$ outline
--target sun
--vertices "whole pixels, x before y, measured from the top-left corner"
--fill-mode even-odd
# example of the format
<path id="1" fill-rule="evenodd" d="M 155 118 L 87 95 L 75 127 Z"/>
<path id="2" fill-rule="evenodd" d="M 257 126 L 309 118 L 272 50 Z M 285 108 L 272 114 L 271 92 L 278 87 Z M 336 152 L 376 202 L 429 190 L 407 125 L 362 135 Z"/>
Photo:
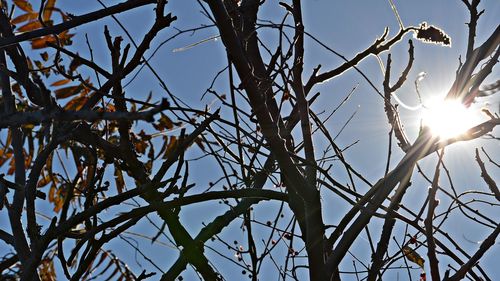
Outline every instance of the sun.
<path id="1" fill-rule="evenodd" d="M 465 107 L 462 103 L 457 100 L 445 100 L 436 98 L 427 103 L 423 110 L 422 121 L 424 126 L 429 127 L 433 135 L 439 136 L 442 139 L 444 139 L 456 137 L 464 133 L 479 122 L 479 115 L 477 111 L 470 107 L 469 108 Z"/>

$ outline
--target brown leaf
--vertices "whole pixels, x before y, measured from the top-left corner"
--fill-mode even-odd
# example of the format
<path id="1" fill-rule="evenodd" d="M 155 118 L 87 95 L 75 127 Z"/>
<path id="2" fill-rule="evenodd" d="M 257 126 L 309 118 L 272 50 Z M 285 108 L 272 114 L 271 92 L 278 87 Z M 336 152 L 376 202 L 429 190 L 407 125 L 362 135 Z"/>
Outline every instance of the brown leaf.
<path id="1" fill-rule="evenodd" d="M 71 79 L 63 79 L 56 81 L 51 84 L 50 86 L 61 86 L 66 84 L 72 81 Z"/>
<path id="2" fill-rule="evenodd" d="M 75 71 L 81 64 L 82 66 L 82 63 L 80 59 L 78 58 L 74 58 L 71 62 L 69 66 L 69 70 L 71 73 Z M 77 54 L 78 56 L 78 53 Z"/>
<path id="3" fill-rule="evenodd" d="M 12 91 L 16 93 L 20 99 L 21 97 L 22 99 L 23 93 L 22 95 L 22 91 L 19 84 L 18 83 L 14 83 L 13 85 L 12 83 Z"/>
<path id="4" fill-rule="evenodd" d="M 73 96 L 80 93 L 82 89 L 82 86 L 80 85 L 76 85 L 78 86 L 70 86 L 62 88 L 59 89 L 54 91 L 56 98 L 59 99 L 67 98 L 68 97 Z"/>
<path id="5" fill-rule="evenodd" d="M 50 183 L 52 180 L 52 178 L 48 175 L 45 176 L 38 181 L 37 186 L 38 187 L 43 187 Z"/>
<path id="6" fill-rule="evenodd" d="M 54 202 L 55 196 L 56 185 L 54 184 L 52 184 L 49 190 L 49 192 L 48 199 L 50 203 Z"/>
<path id="7" fill-rule="evenodd" d="M 163 159 L 166 159 L 171 152 L 176 148 L 177 144 L 177 137 L 175 136 L 171 136 L 168 144 L 164 154 L 163 157 Z"/>
<path id="8" fill-rule="evenodd" d="M 41 49 L 47 47 L 47 44 L 50 43 L 55 43 L 56 41 L 56 39 L 52 36 L 42 36 L 44 37 L 37 38 L 31 41 L 31 45 L 32 49 Z"/>
<path id="9" fill-rule="evenodd" d="M 144 154 L 148 145 L 149 144 L 145 141 L 138 141 L 134 143 L 135 148 L 137 153 L 142 154 Z"/>
<path id="10" fill-rule="evenodd" d="M 66 186 L 62 185 L 57 190 L 54 197 L 54 211 L 57 213 L 61 210 L 64 204 L 64 200 L 66 192 L 65 191 L 65 187 Z"/>
<path id="11" fill-rule="evenodd" d="M 144 166 L 147 173 L 150 174 L 152 170 L 153 165 L 153 161 L 151 160 L 150 160 L 146 162 Z"/>
<path id="12" fill-rule="evenodd" d="M 11 20 L 11 24 L 15 25 L 26 21 L 30 21 L 38 18 L 38 13 L 34 12 L 36 13 L 26 13 L 16 17 L 15 18 Z"/>
<path id="13" fill-rule="evenodd" d="M 17 31 L 21 32 L 25 32 L 35 30 L 40 28 L 43 27 L 41 23 L 37 20 L 35 20 L 30 22 L 18 28 Z"/>
<path id="14" fill-rule="evenodd" d="M 416 38 L 426 43 L 430 43 L 439 44 L 445 46 L 451 46 L 451 38 L 442 30 L 432 25 L 428 25 L 425 21 L 420 26 L 420 27 L 416 32 Z"/>
<path id="15" fill-rule="evenodd" d="M 56 43 L 56 38 L 52 35 L 48 35 L 38 38 L 34 39 L 31 41 L 31 45 L 32 49 L 39 49 L 46 48 L 48 43 Z M 65 31 L 58 35 L 58 37 L 60 40 L 59 42 L 62 46 L 71 44 L 71 40 L 70 40 L 74 35 L 75 34 L 71 34 L 67 31 Z"/>
<path id="16" fill-rule="evenodd" d="M 7 160 L 11 159 L 11 158 L 13 154 L 11 150 L 10 149 L 6 151 L 2 149 L 0 151 L 0 167 L 4 165 Z"/>
<path id="17" fill-rule="evenodd" d="M 115 174 L 114 172 L 116 186 L 119 194 L 122 193 L 125 187 L 125 183 L 122 171 L 117 167 L 115 165 Z"/>
<path id="18" fill-rule="evenodd" d="M 22 10 L 28 12 L 34 12 L 31 4 L 26 0 L 13 0 L 14 4 Z"/>
<path id="19" fill-rule="evenodd" d="M 74 98 L 67 103 L 64 107 L 64 110 L 77 110 L 81 109 L 88 99 L 86 96 L 80 96 L 75 98 Z"/>
<path id="20" fill-rule="evenodd" d="M 54 268 L 54 266 L 53 259 L 47 258 L 43 258 L 45 259 L 42 259 L 38 269 L 40 277 L 40 280 L 45 281 L 55 281 L 57 280 L 56 276 L 56 272 Z"/>
<path id="21" fill-rule="evenodd" d="M 40 55 L 44 61 L 47 61 L 49 57 L 47 52 L 44 52 L 40 54 Z"/>
<path id="22" fill-rule="evenodd" d="M 42 18 L 44 22 L 46 22 L 50 20 L 52 13 L 53 12 L 56 0 L 49 0 L 47 1 L 42 14 Z"/>
<path id="23" fill-rule="evenodd" d="M 160 118 L 158 122 L 158 124 L 153 124 L 154 128 L 160 131 L 162 131 L 166 129 L 170 130 L 174 128 L 174 124 L 170 118 L 162 113 L 161 112 Z"/>
<path id="24" fill-rule="evenodd" d="M 71 45 L 71 43 L 72 43 L 70 39 L 75 35 L 70 33 L 66 30 L 58 35 L 58 37 L 60 40 L 61 45 Z"/>

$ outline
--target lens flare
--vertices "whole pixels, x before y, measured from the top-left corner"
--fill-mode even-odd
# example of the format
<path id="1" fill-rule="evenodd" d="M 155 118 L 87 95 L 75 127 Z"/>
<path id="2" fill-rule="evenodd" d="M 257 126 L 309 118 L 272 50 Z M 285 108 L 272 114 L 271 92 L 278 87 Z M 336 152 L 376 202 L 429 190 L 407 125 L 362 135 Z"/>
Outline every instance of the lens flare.
<path id="1" fill-rule="evenodd" d="M 476 110 L 464 106 L 463 104 L 456 100 L 450 100 L 434 99 L 424 107 L 422 119 L 423 125 L 429 127 L 433 134 L 443 139 L 456 137 L 464 133 L 479 122 L 479 115 Z"/>

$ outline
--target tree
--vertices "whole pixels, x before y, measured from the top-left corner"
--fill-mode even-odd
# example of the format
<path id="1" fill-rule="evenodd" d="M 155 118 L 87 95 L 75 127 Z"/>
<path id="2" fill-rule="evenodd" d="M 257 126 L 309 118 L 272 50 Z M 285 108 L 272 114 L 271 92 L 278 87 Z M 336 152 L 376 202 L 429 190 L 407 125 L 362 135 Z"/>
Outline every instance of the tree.
<path id="1" fill-rule="evenodd" d="M 306 30 L 301 1 L 198 1 L 199 6 L 189 12 L 200 11 L 209 23 L 182 29 L 175 27 L 176 13 L 165 0 L 129 0 L 103 7 L 77 16 L 68 13 L 56 0 L 43 0 L 36 4 L 25 0 L 1 1 L 0 28 L 0 55 L 2 95 L 0 164 L 4 173 L 0 179 L 2 249 L 1 280 L 85 280 L 96 279 L 141 280 L 145 279 L 182 280 L 186 273 L 204 280 L 235 280 L 234 268 L 252 280 L 282 279 L 343 280 L 358 278 L 377 280 L 390 276 L 392 270 L 425 280 L 427 274 L 433 280 L 490 279 L 494 268 L 484 268 L 479 260 L 492 248 L 499 233 L 498 212 L 492 212 L 500 199 L 496 181 L 489 169 L 499 169 L 487 149 L 474 149 L 483 183 L 474 191 L 457 192 L 444 157 L 446 148 L 458 142 L 499 141 L 493 131 L 500 122 L 499 114 L 484 108 L 486 119 L 456 135 L 444 137 L 432 129 L 432 123 L 423 123 L 413 137 L 407 135 L 398 107 L 401 103 L 396 93 L 413 78 L 418 98 L 422 75 L 414 75 L 415 48 L 427 43 L 449 46 L 452 38 L 433 24 L 404 25 L 393 2 L 389 1 L 399 24 L 399 31 L 390 35 L 388 28 L 373 43 L 348 59 Z M 334 137 L 325 122 L 351 99 L 354 89 L 325 117 L 314 104 L 320 94 L 313 93 L 323 82 L 346 75 L 347 71 L 357 71 L 380 97 L 389 125 L 389 147 L 386 160 L 372 159 L 387 164 L 375 183 L 346 156 L 357 145 L 339 146 L 337 136 L 350 125 L 351 116 Z M 471 108 L 478 99 L 493 100 L 500 83 L 488 81 L 500 53 L 500 25 L 489 32 L 483 42 L 475 42 L 480 15 L 479 0 L 461 0 L 469 14 L 467 47 L 445 99 Z M 204 95 L 215 99 L 200 105 L 186 93 L 175 93 L 176 83 L 192 83 L 199 78 L 192 76 L 183 81 L 168 81 L 155 67 L 162 58 L 156 53 L 163 44 L 206 31 L 216 31 L 218 35 L 174 49 L 178 54 L 220 38 L 219 51 L 224 51 L 225 67 L 216 73 Z M 487 234 L 475 249 L 460 244 L 460 232 L 449 233 L 447 221 L 456 217 L 471 222 Z M 320 65 L 308 70 L 306 49 L 311 41 L 344 60 L 325 71 Z M 418 43 L 408 40 L 408 60 L 395 83 L 391 78 L 402 59 L 397 57 L 394 64 L 390 53 L 411 33 Z M 382 84 L 371 80 L 359 65 L 371 57 L 378 58 L 383 71 Z M 117 15 L 125 12 L 136 16 L 146 14 L 139 38 Z M 150 90 L 140 81 L 145 74 L 155 78 L 162 90 L 144 96 L 131 89 Z M 404 201 L 414 189 L 426 192 L 425 200 Z M 104 34 L 85 34 L 79 29 L 91 23 Z M 258 14 L 264 7 L 273 11 L 273 20 L 260 20 Z M 424 157 L 435 162 L 430 171 L 419 164 Z M 187 213 L 202 217 L 203 225 L 191 222 Z M 333 218 L 325 211 L 326 207 L 336 212 Z M 172 72 L 187 66 L 171 65 Z M 368 240 L 360 245 L 361 235 Z M 400 148 L 391 147 L 394 140 Z"/>

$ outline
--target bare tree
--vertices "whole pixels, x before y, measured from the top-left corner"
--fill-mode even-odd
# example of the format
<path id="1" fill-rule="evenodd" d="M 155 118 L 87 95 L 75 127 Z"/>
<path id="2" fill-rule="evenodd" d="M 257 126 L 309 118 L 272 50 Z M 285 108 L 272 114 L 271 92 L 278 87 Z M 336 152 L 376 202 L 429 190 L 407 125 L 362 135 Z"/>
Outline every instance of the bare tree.
<path id="1" fill-rule="evenodd" d="M 391 36 L 387 28 L 371 45 L 363 47 L 351 59 L 341 55 L 307 30 L 300 0 L 281 2 L 245 0 L 199 1 L 190 13 L 201 12 L 209 23 L 183 29 L 174 27 L 177 17 L 165 0 L 130 0 L 108 6 L 98 0 L 103 8 L 81 15 L 68 14 L 55 0 L 27 1 L 1 1 L 0 26 L 0 76 L 2 93 L 0 115 L 1 166 L 0 189 L 1 241 L 0 280 L 141 280 L 145 279 L 180 280 L 187 270 L 204 280 L 235 280 L 234 268 L 252 280 L 286 279 L 335 280 L 380 280 L 394 270 L 411 278 L 439 280 L 492 280 L 491 269 L 481 267 L 480 259 L 494 244 L 499 233 L 498 214 L 485 209 L 498 207 L 500 196 L 493 171 L 500 166 L 485 148 L 474 150 L 484 188 L 459 193 L 443 157 L 448 145 L 482 138 L 490 142 L 499 142 L 493 131 L 500 122 L 499 113 L 484 109 L 488 119 L 452 137 L 442 137 L 423 123 L 416 138 L 408 137 L 399 114 L 397 92 L 413 78 L 414 50 L 424 43 L 451 45 L 451 37 L 431 23 L 405 27 L 393 3 L 389 2 L 399 23 L 399 31 Z M 344 155 L 357 146 L 340 147 L 336 137 L 349 125 L 352 115 L 335 136 L 325 124 L 350 99 L 356 89 L 351 90 L 336 107 L 322 113 L 312 106 L 320 94 L 314 94 L 319 84 L 344 75 L 348 71 L 357 71 L 381 98 L 389 125 L 389 145 L 384 174 L 374 183 Z M 192 83 L 193 76 L 183 81 L 166 81 L 155 66 L 158 51 L 163 45 L 208 29 L 219 35 L 173 50 L 178 53 L 219 38 L 227 59 L 224 68 L 215 74 L 203 96 L 214 100 L 202 105 L 187 101 L 188 93 L 175 92 L 176 83 Z M 479 0 L 461 0 L 469 14 L 467 48 L 446 98 L 468 107 L 478 98 L 491 99 L 500 87 L 498 82 L 487 84 L 500 54 L 500 25 L 482 43 L 475 40 L 480 17 Z M 473 222 L 489 234 L 473 252 L 458 241 L 458 233 L 449 233 L 446 222 L 456 216 Z M 344 61 L 331 69 L 305 68 L 307 42 L 313 42 Z M 153 19 L 138 39 L 116 15 L 145 12 Z M 391 47 L 402 44 L 406 36 L 413 35 L 417 43 L 408 40 L 408 61 L 395 83 Z M 358 65 L 369 57 L 377 57 L 384 72 L 381 86 L 371 80 Z M 161 93 L 137 94 L 126 87 L 138 82 L 146 72 L 161 86 Z M 430 185 L 414 187 L 428 192 L 425 201 L 411 206 L 403 199 L 416 177 Z M 184 216 L 192 210 L 211 219 L 198 226 Z M 259 19 L 258 15 L 264 4 L 277 11 L 273 19 Z M 78 28 L 92 22 L 103 34 L 80 34 Z M 418 163 L 425 157 L 436 161 L 431 174 Z M 323 210 L 326 205 L 335 206 L 335 220 Z M 94 51 L 105 54 L 108 63 L 94 57 Z M 262 31 L 275 33 L 277 40 L 261 36 Z M 421 75 L 414 82 L 418 98 Z M 360 236 L 368 237 L 363 247 L 358 244 Z M 112 18 L 113 28 L 100 23 Z M 101 40 L 108 50 L 97 50 Z M 360 248 L 371 257 L 356 254 Z M 392 141 L 400 146 L 393 152 Z"/>

